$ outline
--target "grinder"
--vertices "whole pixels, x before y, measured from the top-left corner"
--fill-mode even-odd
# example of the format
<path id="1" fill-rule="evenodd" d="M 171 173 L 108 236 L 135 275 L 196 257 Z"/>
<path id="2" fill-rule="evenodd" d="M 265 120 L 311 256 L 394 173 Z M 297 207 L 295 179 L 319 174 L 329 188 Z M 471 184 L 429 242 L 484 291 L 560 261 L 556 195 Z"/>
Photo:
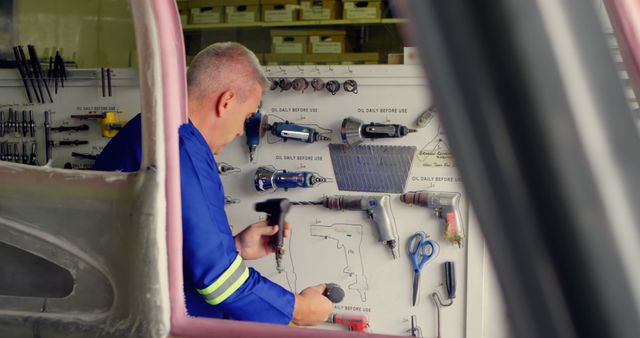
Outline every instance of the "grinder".
<path id="1" fill-rule="evenodd" d="M 344 143 L 353 146 L 355 146 L 361 143 L 366 139 L 387 138 L 398 138 L 403 137 L 410 133 L 418 131 L 402 125 L 394 124 L 370 123 L 366 124 L 362 121 L 354 117 L 344 118 L 341 127 L 341 136 Z"/>

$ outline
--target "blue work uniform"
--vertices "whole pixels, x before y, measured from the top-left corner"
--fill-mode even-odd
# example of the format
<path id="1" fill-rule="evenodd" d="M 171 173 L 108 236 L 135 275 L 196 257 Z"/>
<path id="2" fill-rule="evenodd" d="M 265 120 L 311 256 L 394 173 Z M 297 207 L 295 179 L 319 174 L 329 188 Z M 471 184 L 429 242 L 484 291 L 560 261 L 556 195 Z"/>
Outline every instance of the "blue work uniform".
<path id="1" fill-rule="evenodd" d="M 292 293 L 262 276 L 252 268 L 247 268 L 236 249 L 233 236 L 224 209 L 224 191 L 213 155 L 203 135 L 190 123 L 180 126 L 179 133 L 180 167 L 182 204 L 184 288 L 188 313 L 193 316 L 243 320 L 282 324 L 287 324 L 292 320 L 295 298 Z M 130 168 L 129 161 L 141 150 L 140 119 L 137 115 L 132 121 L 127 124 L 109 144 L 99 156 L 94 169 L 99 170 L 106 168 L 125 171 Z"/>

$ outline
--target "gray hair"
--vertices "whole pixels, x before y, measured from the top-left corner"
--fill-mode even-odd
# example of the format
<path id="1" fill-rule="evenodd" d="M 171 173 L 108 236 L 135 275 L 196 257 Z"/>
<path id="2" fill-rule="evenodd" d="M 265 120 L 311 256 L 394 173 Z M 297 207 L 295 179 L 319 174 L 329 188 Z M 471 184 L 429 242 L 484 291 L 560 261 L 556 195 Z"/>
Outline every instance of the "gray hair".
<path id="1" fill-rule="evenodd" d="M 201 99 L 213 95 L 219 95 L 227 89 L 234 89 L 238 94 L 239 101 L 243 102 L 248 98 L 254 83 L 260 85 L 263 91 L 268 83 L 263 69 L 254 53 L 241 44 L 234 42 L 219 42 L 206 47 L 195 56 L 187 70 L 187 77 L 188 93 L 190 98 Z"/>

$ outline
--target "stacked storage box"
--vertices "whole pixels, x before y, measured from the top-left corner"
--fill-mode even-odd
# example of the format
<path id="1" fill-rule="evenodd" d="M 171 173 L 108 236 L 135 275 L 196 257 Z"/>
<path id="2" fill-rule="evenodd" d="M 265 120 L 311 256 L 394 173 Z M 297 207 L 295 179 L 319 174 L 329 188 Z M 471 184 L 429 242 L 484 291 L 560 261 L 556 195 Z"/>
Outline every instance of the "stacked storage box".
<path id="1" fill-rule="evenodd" d="M 262 10 L 262 20 L 265 22 L 293 22 L 298 21 L 298 0 L 261 0 Z"/>
<path id="2" fill-rule="evenodd" d="M 223 0 L 188 0 L 189 14 L 190 17 L 189 22 L 191 24 L 218 24 L 224 22 L 223 17 Z"/>
<path id="3" fill-rule="evenodd" d="M 327 0 L 319 2 L 318 1 L 300 0 L 300 21 L 321 20 L 334 20 L 342 18 L 341 7 L 341 2 L 334 0 Z"/>
<path id="4" fill-rule="evenodd" d="M 343 19 L 347 20 L 370 19 L 380 19 L 381 17 L 382 2 L 379 0 L 371 0 L 367 1 L 353 0 L 343 0 Z"/>
<path id="5" fill-rule="evenodd" d="M 225 22 L 232 24 L 244 24 L 258 22 L 261 20 L 260 5 L 260 0 L 224 0 L 224 6 Z"/>

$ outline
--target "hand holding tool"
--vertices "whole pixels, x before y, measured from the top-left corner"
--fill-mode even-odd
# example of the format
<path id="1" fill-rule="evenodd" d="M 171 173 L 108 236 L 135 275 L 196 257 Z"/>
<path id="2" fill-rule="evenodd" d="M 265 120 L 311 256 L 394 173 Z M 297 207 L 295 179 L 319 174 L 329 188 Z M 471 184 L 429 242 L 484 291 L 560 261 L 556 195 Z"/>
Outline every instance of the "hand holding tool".
<path id="1" fill-rule="evenodd" d="M 417 205 L 428 208 L 433 209 L 436 216 L 444 226 L 445 230 L 444 235 L 445 239 L 461 247 L 464 236 L 464 226 L 460 211 L 460 204 L 461 194 L 456 192 L 448 192 L 428 191 L 422 190 L 420 191 L 408 192 L 401 195 L 400 200 L 405 203 L 410 204 Z"/>
<path id="2" fill-rule="evenodd" d="M 326 283 L 326 288 L 323 294 L 326 297 L 333 303 L 340 303 L 343 299 L 345 294 L 343 289 L 337 284 L 333 283 Z"/>
<path id="3" fill-rule="evenodd" d="M 294 171 L 278 170 L 273 167 L 261 166 L 256 171 L 254 178 L 254 185 L 257 191 L 269 191 L 273 192 L 279 188 L 283 188 L 286 192 L 290 188 L 298 188 L 296 187 L 310 188 L 322 183 L 329 182 L 331 179 L 320 176 L 316 173 L 307 171 Z"/>
<path id="4" fill-rule="evenodd" d="M 281 198 L 277 199 L 269 199 L 263 202 L 255 203 L 255 210 L 259 212 L 263 212 L 267 213 L 267 224 L 271 226 L 279 225 L 278 232 L 272 236 L 270 244 L 275 250 L 276 262 L 276 268 L 279 274 L 280 273 L 285 270 L 282 267 L 282 258 L 285 252 L 284 243 L 285 218 L 290 208 L 291 204 L 289 200 L 285 198 Z"/>
<path id="5" fill-rule="evenodd" d="M 426 234 L 423 232 L 417 232 L 409 238 L 407 245 L 407 251 L 411 260 L 414 272 L 412 295 L 413 306 L 417 304 L 420 275 L 424 265 L 432 259 L 436 253 L 438 247 L 436 242 L 427 238 Z"/>
<path id="6" fill-rule="evenodd" d="M 361 143 L 366 139 L 387 138 L 398 138 L 403 137 L 410 133 L 418 131 L 402 125 L 396 124 L 391 124 L 373 123 L 365 124 L 360 120 L 354 117 L 350 117 L 343 120 L 341 128 L 341 136 L 344 143 L 355 146 Z"/>
<path id="7" fill-rule="evenodd" d="M 394 259 L 397 259 L 397 237 L 395 234 L 395 223 L 390 211 L 389 195 L 381 196 L 360 196 L 356 195 L 350 196 L 336 195 L 325 197 L 319 201 L 300 201 L 292 202 L 293 205 L 321 205 L 328 209 L 337 210 L 358 210 L 365 211 L 367 215 L 373 222 L 377 230 L 379 241 L 388 246 Z"/>

